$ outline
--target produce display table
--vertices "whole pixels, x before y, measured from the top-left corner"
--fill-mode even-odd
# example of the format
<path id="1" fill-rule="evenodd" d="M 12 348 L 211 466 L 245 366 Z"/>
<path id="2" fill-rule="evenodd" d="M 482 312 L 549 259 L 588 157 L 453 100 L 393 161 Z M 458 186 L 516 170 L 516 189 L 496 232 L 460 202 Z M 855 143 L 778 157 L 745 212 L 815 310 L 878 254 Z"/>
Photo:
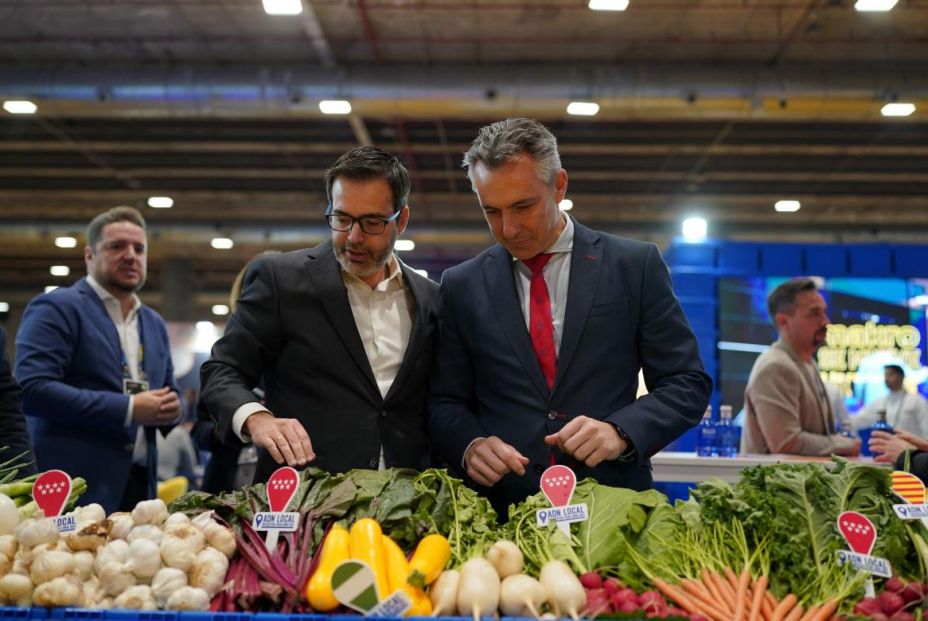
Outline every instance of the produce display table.
<path id="1" fill-rule="evenodd" d="M 45 621 L 66 620 L 137 621 L 360 621 L 363 617 L 356 615 L 286 614 L 276 613 L 231 613 L 121 610 L 103 610 L 68 608 L 24 608 L 0 607 L 0 619 Z M 466 621 L 469 617 L 430 617 L 421 619 L 431 621 Z M 508 621 L 528 621 L 505 617 L 502 617 Z M 483 618 L 489 620 L 491 616 Z"/>
<path id="2" fill-rule="evenodd" d="M 813 457 L 785 454 L 741 454 L 732 458 L 710 457 L 701 457 L 692 452 L 659 452 L 651 458 L 653 479 L 658 482 L 693 483 L 712 478 L 720 478 L 731 483 L 737 482 L 743 469 L 759 465 L 769 465 L 781 463 L 803 463 L 816 462 L 827 463 L 831 459 L 824 457 Z M 890 463 L 876 462 L 870 457 L 849 458 L 850 462 L 890 467 Z"/>

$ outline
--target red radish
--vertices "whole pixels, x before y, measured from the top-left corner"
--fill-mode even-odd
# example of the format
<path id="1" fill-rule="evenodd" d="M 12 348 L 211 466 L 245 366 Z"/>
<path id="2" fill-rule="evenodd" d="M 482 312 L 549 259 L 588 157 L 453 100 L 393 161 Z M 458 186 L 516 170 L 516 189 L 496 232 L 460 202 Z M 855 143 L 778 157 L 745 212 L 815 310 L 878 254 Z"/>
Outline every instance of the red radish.
<path id="1" fill-rule="evenodd" d="M 906 604 L 923 599 L 925 596 L 925 588 L 922 583 L 912 582 L 905 586 L 904 590 L 900 594 Z"/>
<path id="2" fill-rule="evenodd" d="M 636 603 L 626 600 L 616 607 L 616 612 L 621 612 L 625 613 L 638 611 L 639 609 Z"/>
<path id="3" fill-rule="evenodd" d="M 868 616 L 881 612 L 881 608 L 879 603 L 875 597 L 866 597 L 857 603 L 854 609 L 854 613 L 857 614 Z"/>
<path id="4" fill-rule="evenodd" d="M 588 572 L 581 575 L 579 579 L 584 588 L 588 589 L 599 589 L 603 588 L 603 581 L 600 575 L 595 572 Z"/>
<path id="5" fill-rule="evenodd" d="M 876 612 L 869 617 L 869 621 L 889 621 L 889 617 L 881 612 Z"/>
<path id="6" fill-rule="evenodd" d="M 603 587 L 611 597 L 613 594 L 623 588 L 625 587 L 622 582 L 616 578 L 610 577 L 603 581 Z"/>
<path id="7" fill-rule="evenodd" d="M 883 613 L 887 615 L 891 615 L 903 608 L 905 602 L 899 594 L 889 591 L 883 591 L 877 598 L 878 602 Z"/>
<path id="8" fill-rule="evenodd" d="M 884 590 L 899 593 L 905 588 L 905 584 L 897 577 L 894 576 L 885 581 L 884 585 Z"/>
<path id="9" fill-rule="evenodd" d="M 914 616 L 911 612 L 905 611 L 900 610 L 891 616 L 889 621 L 914 621 Z"/>
<path id="10" fill-rule="evenodd" d="M 709 621 L 707 618 L 699 614 L 694 614 L 689 616 L 689 621 Z"/>

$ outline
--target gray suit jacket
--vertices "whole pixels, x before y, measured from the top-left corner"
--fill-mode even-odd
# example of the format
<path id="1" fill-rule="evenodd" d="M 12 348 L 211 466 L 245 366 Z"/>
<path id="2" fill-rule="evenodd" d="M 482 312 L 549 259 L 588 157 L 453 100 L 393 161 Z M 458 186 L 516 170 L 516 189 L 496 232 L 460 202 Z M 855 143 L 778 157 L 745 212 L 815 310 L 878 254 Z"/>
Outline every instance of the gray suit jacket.
<path id="1" fill-rule="evenodd" d="M 745 415 L 740 452 L 751 453 L 784 453 L 822 456 L 852 453 L 855 447 L 855 440 L 835 433 L 834 416 L 829 405 L 823 408 L 818 398 L 818 389 L 796 353 L 785 341 L 778 340 L 755 361 L 745 392 Z"/>
<path id="2" fill-rule="evenodd" d="M 313 465 L 334 473 L 356 468 L 377 468 L 382 445 L 387 466 L 422 468 L 428 464 L 425 412 L 426 389 L 433 356 L 438 285 L 400 263 L 404 279 L 415 301 L 413 322 L 403 363 L 385 399 L 379 392 L 355 322 L 330 241 L 311 249 L 269 256 L 257 260 L 246 275 L 242 295 L 221 339 L 214 345 L 211 358 L 201 368 L 201 402 L 217 425 L 218 434 L 227 443 L 240 442 L 231 427 L 233 412 L 243 404 L 256 400 L 250 389 L 260 384 L 265 390 L 267 407 L 278 418 L 296 418 L 307 428 L 317 458 Z M 278 465 L 262 448 L 254 480 L 263 482 Z"/>

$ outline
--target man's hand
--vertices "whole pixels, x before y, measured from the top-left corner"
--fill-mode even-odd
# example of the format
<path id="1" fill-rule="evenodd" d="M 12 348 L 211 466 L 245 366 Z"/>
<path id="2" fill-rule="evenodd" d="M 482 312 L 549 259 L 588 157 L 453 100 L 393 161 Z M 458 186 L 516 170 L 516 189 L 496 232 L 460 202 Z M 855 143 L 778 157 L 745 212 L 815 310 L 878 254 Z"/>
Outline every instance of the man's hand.
<path id="1" fill-rule="evenodd" d="M 904 439 L 901 434 L 891 434 L 881 431 L 873 431 L 870 437 L 869 444 L 870 451 L 875 455 L 874 461 L 895 463 L 901 453 L 907 450 L 915 448 L 913 444 Z"/>
<path id="2" fill-rule="evenodd" d="M 303 425 L 295 419 L 276 418 L 267 412 L 257 412 L 246 419 L 244 426 L 255 445 L 266 449 L 277 463 L 295 467 L 301 467 L 314 460 L 315 456 L 310 439 Z"/>
<path id="3" fill-rule="evenodd" d="M 136 424 L 151 426 L 164 426 L 176 422 L 180 415 L 180 401 L 178 395 L 168 387 L 163 387 L 158 389 L 141 392 L 133 395 L 133 402 L 132 419 Z"/>
<path id="4" fill-rule="evenodd" d="M 604 461 L 615 460 L 626 450 L 627 444 L 619 435 L 618 430 L 610 423 L 583 416 L 579 416 L 568 422 L 558 433 L 549 435 L 545 437 L 546 444 L 555 445 L 564 453 L 584 463 L 591 468 L 595 467 Z"/>
<path id="5" fill-rule="evenodd" d="M 928 439 L 920 437 L 912 433 L 901 430 L 896 430 L 894 433 L 895 436 L 911 444 L 915 449 L 923 451 L 928 451 Z"/>
<path id="6" fill-rule="evenodd" d="M 525 467 L 530 461 L 522 455 L 512 446 L 503 442 L 497 435 L 475 440 L 465 453 L 464 459 L 468 476 L 480 485 L 490 487 L 497 483 L 506 473 L 513 472 L 521 476 L 525 474 Z"/>

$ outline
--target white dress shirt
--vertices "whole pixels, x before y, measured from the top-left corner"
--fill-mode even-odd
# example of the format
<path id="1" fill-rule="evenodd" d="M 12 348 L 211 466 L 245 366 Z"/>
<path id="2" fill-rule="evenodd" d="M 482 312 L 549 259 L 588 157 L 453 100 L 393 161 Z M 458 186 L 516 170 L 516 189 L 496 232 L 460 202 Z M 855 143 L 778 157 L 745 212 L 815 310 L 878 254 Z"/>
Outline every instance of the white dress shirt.
<path id="1" fill-rule="evenodd" d="M 117 332 L 122 352 L 126 359 L 128 370 L 132 380 L 139 381 L 140 377 L 139 370 L 140 340 L 139 323 L 138 319 L 141 302 L 137 295 L 132 295 L 133 305 L 128 314 L 124 316 L 120 301 L 98 283 L 92 276 L 88 274 L 87 282 L 102 301 L 109 317 L 113 322 Z M 133 463 L 145 466 L 146 447 L 143 428 L 139 426 L 133 452 Z M 127 428 L 131 426 L 134 401 L 134 396 L 130 395 L 124 424 Z"/>
<path id="2" fill-rule="evenodd" d="M 358 277 L 342 270 L 341 275 L 345 284 L 350 307 L 369 362 L 382 398 L 387 395 L 402 364 L 412 327 L 412 312 L 414 301 L 411 292 L 404 281 L 398 259 L 393 254 L 388 263 L 388 276 L 372 288 Z M 244 442 L 249 442 L 250 438 L 244 429 L 245 420 L 254 413 L 268 411 L 266 406 L 256 402 L 241 405 L 233 415 L 233 430 Z M 381 465 L 383 468 L 383 455 L 381 450 Z M 308 433 L 312 438 L 312 429 Z"/>
<path id="3" fill-rule="evenodd" d="M 886 421 L 896 430 L 907 431 L 923 438 L 928 438 L 928 402 L 919 394 L 908 394 L 903 388 L 898 391 L 892 391 L 886 396 L 867 405 L 855 416 L 851 417 L 851 423 L 854 429 L 870 428 L 877 419 L 877 410 L 886 410 Z"/>

